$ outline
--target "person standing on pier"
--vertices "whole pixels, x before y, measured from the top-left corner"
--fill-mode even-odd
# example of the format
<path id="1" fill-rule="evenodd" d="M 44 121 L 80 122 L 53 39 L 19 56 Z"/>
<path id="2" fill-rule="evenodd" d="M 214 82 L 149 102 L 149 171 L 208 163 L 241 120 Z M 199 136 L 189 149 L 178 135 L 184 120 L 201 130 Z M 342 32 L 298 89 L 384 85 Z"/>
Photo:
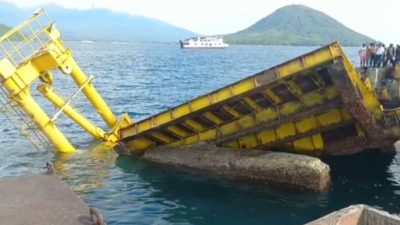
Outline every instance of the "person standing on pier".
<path id="1" fill-rule="evenodd" d="M 385 51 L 384 46 L 380 43 L 379 43 L 376 50 L 375 57 L 374 67 L 381 67 L 382 62 L 382 58 Z"/>
<path id="2" fill-rule="evenodd" d="M 386 50 L 384 65 L 382 66 L 388 66 L 389 61 L 390 63 L 389 67 L 390 66 L 394 66 L 395 58 L 395 49 L 393 44 L 391 43 L 387 49 Z"/>
<path id="3" fill-rule="evenodd" d="M 366 67 L 367 65 L 367 48 L 366 44 L 363 44 L 360 49 L 359 51 L 360 63 L 360 67 Z"/>
<path id="4" fill-rule="evenodd" d="M 395 54 L 395 66 L 400 60 L 400 45 L 398 44 L 396 45 Z"/>
<path id="5" fill-rule="evenodd" d="M 367 48 L 367 66 L 369 67 L 373 67 L 374 63 L 375 52 L 375 48 L 374 43 L 371 43 Z"/>

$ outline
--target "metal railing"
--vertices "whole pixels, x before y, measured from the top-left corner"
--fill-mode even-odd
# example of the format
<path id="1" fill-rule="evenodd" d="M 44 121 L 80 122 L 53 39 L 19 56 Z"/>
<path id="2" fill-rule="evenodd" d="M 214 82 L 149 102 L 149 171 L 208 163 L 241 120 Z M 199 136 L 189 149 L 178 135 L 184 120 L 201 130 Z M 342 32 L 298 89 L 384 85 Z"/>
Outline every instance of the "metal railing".
<path id="1" fill-rule="evenodd" d="M 24 137 L 39 151 L 48 150 L 51 148 L 51 144 L 48 139 L 42 131 L 36 124 L 31 117 L 26 114 L 18 105 L 15 101 L 11 100 L 8 95 L 6 90 L 0 85 L 0 111 L 11 124 L 18 130 L 20 134 Z"/>
<path id="2" fill-rule="evenodd" d="M 14 65 L 12 66 L 18 67 L 22 63 L 26 62 L 30 57 L 38 52 L 48 44 L 51 39 L 46 29 L 50 29 L 53 24 L 53 22 L 47 14 L 45 10 L 40 9 L 30 18 L 12 29 L 5 34 L 0 38 L 0 60 L 6 58 Z"/>
<path id="3" fill-rule="evenodd" d="M 6 59 L 16 68 L 22 64 L 27 62 L 30 58 L 45 48 L 47 44 L 52 40 L 47 29 L 50 29 L 53 24 L 53 22 L 44 10 L 40 9 L 30 18 L 12 29 L 2 36 L 0 38 L 0 60 Z M 37 125 L 31 116 L 26 114 L 24 110 L 11 98 L 9 93 L 4 87 L 0 85 L 0 111 L 5 117 L 19 132 L 25 138 L 38 150 L 47 150 L 51 148 L 51 145 L 47 137 Z"/>

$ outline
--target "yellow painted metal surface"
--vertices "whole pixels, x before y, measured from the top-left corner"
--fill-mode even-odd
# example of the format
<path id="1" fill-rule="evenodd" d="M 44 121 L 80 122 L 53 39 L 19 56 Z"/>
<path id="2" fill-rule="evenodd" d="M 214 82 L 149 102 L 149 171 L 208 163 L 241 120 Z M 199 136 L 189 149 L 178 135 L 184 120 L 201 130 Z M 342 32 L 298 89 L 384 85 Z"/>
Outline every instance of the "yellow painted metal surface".
<path id="1" fill-rule="evenodd" d="M 6 100 L 3 105 L 7 108 L 18 107 L 22 108 L 24 113 L 19 113 L 18 116 L 30 121 L 36 125 L 38 132 L 42 132 L 46 137 L 55 147 L 57 151 L 65 153 L 73 152 L 76 150 L 69 141 L 57 128 L 55 124 L 57 115 L 61 113 L 65 113 L 86 131 L 96 138 L 106 142 L 109 147 L 115 146 L 118 140 L 118 130 L 132 123 L 128 116 L 124 115 L 120 120 L 117 119 L 101 96 L 96 90 L 93 84 L 75 61 L 70 50 L 65 46 L 55 25 L 42 9 L 29 19 L 20 24 L 0 38 L 0 76 L 2 83 L 1 89 L 3 90 L 1 97 Z M 58 69 L 70 76 L 91 103 L 96 112 L 100 115 L 111 130 L 107 133 L 94 125 L 70 106 L 70 102 L 73 96 L 66 102 L 54 92 L 52 86 L 53 82 L 52 71 Z M 39 86 L 39 91 L 57 107 L 61 109 L 52 119 L 48 116 L 32 97 L 30 93 L 31 89 L 32 83 L 39 79 L 44 83 Z M 9 110 L 5 113 L 10 117 L 15 117 L 15 110 Z"/>
<path id="2" fill-rule="evenodd" d="M 102 129 L 97 127 L 91 123 L 88 119 L 84 117 L 80 114 L 72 107 L 70 105 L 66 105 L 66 102 L 58 95 L 52 90 L 52 87 L 46 84 L 42 84 L 38 86 L 38 91 L 53 103 L 56 107 L 60 109 L 64 106 L 64 113 L 66 114 L 80 126 L 87 132 L 97 139 L 105 139 L 105 133 Z"/>
<path id="3" fill-rule="evenodd" d="M 384 113 L 376 95 L 368 79 L 362 81 L 338 43 L 333 43 L 314 51 L 276 66 L 197 98 L 166 111 L 137 122 L 126 128 L 120 130 L 120 140 L 126 150 L 138 154 L 158 145 L 167 145 L 176 147 L 204 142 L 214 143 L 218 145 L 238 149 L 254 148 L 265 149 L 276 149 L 315 154 L 320 154 L 331 149 L 336 143 L 343 142 L 343 146 L 348 146 L 347 136 L 357 140 L 366 140 L 371 137 L 369 128 L 379 128 L 357 118 L 356 111 L 343 102 L 345 94 L 341 88 L 341 82 L 352 85 L 348 92 L 358 96 L 355 100 L 363 106 L 358 110 L 365 112 L 363 117 L 374 122 L 384 119 Z"/>

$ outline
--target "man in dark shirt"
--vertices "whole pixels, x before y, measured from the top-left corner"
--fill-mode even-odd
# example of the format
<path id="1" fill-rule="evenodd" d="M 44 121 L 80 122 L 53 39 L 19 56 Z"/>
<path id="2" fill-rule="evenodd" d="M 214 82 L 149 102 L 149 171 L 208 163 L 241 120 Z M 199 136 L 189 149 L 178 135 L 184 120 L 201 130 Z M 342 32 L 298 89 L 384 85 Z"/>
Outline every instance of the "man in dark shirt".
<path id="1" fill-rule="evenodd" d="M 400 45 L 397 45 L 395 51 L 395 63 L 396 65 L 399 60 L 400 62 Z"/>
<path id="2" fill-rule="evenodd" d="M 395 49 L 393 44 L 391 43 L 387 49 L 386 50 L 384 66 L 387 66 L 388 64 L 389 61 L 391 65 L 389 66 L 394 66 L 395 57 L 396 49 Z"/>

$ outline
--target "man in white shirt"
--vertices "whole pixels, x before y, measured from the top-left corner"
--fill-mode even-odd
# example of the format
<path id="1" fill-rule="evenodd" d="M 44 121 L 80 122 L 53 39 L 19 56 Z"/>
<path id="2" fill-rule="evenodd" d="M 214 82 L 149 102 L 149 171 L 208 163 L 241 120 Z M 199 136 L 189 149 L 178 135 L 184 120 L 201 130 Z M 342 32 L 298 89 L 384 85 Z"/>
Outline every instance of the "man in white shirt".
<path id="1" fill-rule="evenodd" d="M 381 43 L 379 43 L 376 51 L 375 58 L 375 63 L 374 67 L 381 67 L 382 61 L 382 57 L 385 51 L 385 49 Z"/>

